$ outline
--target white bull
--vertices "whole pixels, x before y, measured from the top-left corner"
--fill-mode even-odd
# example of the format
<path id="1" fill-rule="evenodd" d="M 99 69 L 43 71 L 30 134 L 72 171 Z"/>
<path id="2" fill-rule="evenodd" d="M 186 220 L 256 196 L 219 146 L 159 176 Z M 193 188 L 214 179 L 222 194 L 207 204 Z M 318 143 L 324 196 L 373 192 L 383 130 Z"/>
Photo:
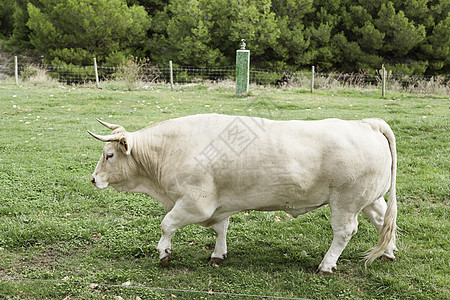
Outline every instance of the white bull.
<path id="1" fill-rule="evenodd" d="M 347 121 L 336 119 L 316 121 L 275 121 L 257 118 L 210 114 L 190 116 L 166 121 L 135 132 L 128 132 L 121 126 L 98 121 L 113 131 L 111 135 L 102 136 L 88 132 L 93 136 L 107 144 L 92 176 L 92 184 L 101 189 L 111 186 L 118 190 L 148 194 L 161 203 L 168 211 L 161 224 L 162 235 L 157 247 L 163 267 L 168 265 L 172 251 L 171 240 L 175 232 L 182 227 L 191 224 L 210 226 L 217 234 L 216 245 L 210 259 L 215 263 L 224 259 L 227 255 L 226 234 L 230 216 L 239 212 L 249 210 L 269 211 L 282 210 L 295 217 L 327 204 L 331 207 L 331 224 L 334 235 L 332 243 L 318 269 L 319 274 L 331 273 L 336 267 L 336 262 L 352 236 L 357 232 L 358 223 L 357 216 L 361 210 L 375 226 L 379 234 L 379 243 L 366 255 L 366 262 L 371 262 L 381 256 L 389 260 L 394 259 L 397 208 L 395 192 L 396 172 L 396 150 L 394 134 L 388 125 L 381 119 L 367 119 L 359 121 Z M 383 196 L 390 190 L 388 206 Z"/>

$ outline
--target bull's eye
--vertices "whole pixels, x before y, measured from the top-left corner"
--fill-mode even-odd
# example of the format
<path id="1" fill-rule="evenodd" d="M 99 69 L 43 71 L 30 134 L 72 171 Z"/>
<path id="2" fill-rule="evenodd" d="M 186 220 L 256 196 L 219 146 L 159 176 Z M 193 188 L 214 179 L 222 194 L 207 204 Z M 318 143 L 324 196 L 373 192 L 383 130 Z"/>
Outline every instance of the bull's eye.
<path id="1" fill-rule="evenodd" d="M 106 157 L 108 159 L 115 157 L 114 156 L 114 154 L 112 153 L 108 153 Z"/>

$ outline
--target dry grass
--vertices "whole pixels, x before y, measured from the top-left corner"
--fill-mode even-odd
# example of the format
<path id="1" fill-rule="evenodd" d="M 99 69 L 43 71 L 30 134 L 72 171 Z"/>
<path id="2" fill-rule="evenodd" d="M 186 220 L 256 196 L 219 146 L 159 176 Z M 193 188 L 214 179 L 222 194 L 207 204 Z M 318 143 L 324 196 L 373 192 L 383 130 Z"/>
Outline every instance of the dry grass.
<path id="1" fill-rule="evenodd" d="M 158 78 L 159 74 L 159 69 L 151 65 L 149 58 L 139 58 L 131 56 L 121 64 L 114 75 L 114 79 L 125 83 L 128 90 L 130 91 L 146 85 L 153 82 Z"/>
<path id="2" fill-rule="evenodd" d="M 450 79 L 446 78 L 443 76 L 434 76 L 430 78 L 421 78 L 414 76 L 405 76 L 401 77 L 393 78 L 389 80 L 389 90 L 400 92 L 404 92 L 418 94 L 450 94 Z"/>
<path id="3" fill-rule="evenodd" d="M 163 75 L 164 70 L 151 64 L 149 60 L 144 58 L 130 57 L 117 68 L 106 68 L 101 71 L 106 72 L 102 78 L 102 86 L 131 90 L 147 89 L 155 83 L 166 83 L 167 79 Z M 367 90 L 381 89 L 381 74 L 378 70 L 374 75 L 367 72 L 351 73 L 341 73 L 337 72 L 325 73 L 315 73 L 314 90 L 337 90 L 344 89 Z M 417 94 L 450 94 L 450 78 L 443 76 L 426 77 L 410 76 L 397 76 L 388 70 L 386 84 L 387 92 L 403 92 Z M 284 90 L 288 90 L 292 88 L 311 89 L 311 72 L 305 72 L 289 73 L 252 70 L 250 78 L 251 86 L 275 86 Z M 213 86 L 231 87 L 235 85 L 235 80 L 229 77 L 229 70 L 213 69 L 210 74 L 208 70 L 194 68 L 174 73 L 174 83 L 178 86 L 184 86 L 190 84 L 202 84 Z M 89 82 L 94 79 L 87 76 L 84 80 L 76 78 L 69 78 L 72 71 L 62 72 L 54 65 L 51 70 L 44 66 L 33 64 L 27 64 L 20 73 L 22 81 L 34 84 L 53 83 L 59 82 L 64 83 Z M 5 64 L 0 52 L 0 79 L 7 80 L 6 76 L 12 76 L 11 71 L 11 63 Z M 224 76 L 214 80 L 210 80 L 211 75 L 216 77 L 218 73 Z M 86 71 L 81 71 L 85 76 Z M 57 80 L 54 76 L 60 76 Z"/>
<path id="4" fill-rule="evenodd" d="M 28 82 L 34 84 L 45 84 L 52 83 L 56 82 L 56 80 L 50 76 L 48 70 L 43 67 L 39 65 L 33 64 L 28 64 L 21 73 L 20 76 L 23 81 Z"/>
<path id="5" fill-rule="evenodd" d="M 386 82 L 387 90 L 393 92 L 404 92 L 414 94 L 450 94 L 450 79 L 443 76 L 435 76 L 428 78 L 424 77 L 410 76 L 397 77 L 393 76 L 392 72 L 388 72 Z M 355 89 L 359 90 L 368 89 L 381 89 L 382 82 L 381 77 L 377 75 L 375 76 L 359 73 L 353 74 L 331 73 L 329 74 L 319 75 L 315 77 L 315 89 L 329 90 L 338 89 Z M 310 83 L 310 79 L 302 75 L 302 78 L 293 84 L 302 87 L 309 87 Z"/>

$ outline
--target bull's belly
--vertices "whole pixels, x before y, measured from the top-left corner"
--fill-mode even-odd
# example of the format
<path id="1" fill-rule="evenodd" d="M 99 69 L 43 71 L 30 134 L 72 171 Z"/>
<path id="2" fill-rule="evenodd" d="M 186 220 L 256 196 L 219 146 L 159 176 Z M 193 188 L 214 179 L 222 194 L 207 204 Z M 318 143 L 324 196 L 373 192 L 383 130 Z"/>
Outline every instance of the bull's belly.
<path id="1" fill-rule="evenodd" d="M 323 204 L 312 206 L 298 207 L 288 205 L 282 206 L 266 207 L 258 209 L 254 209 L 254 210 L 263 211 L 284 211 L 295 218 L 310 211 L 314 210 L 326 204 L 327 203 L 323 203 Z"/>
<path id="2" fill-rule="evenodd" d="M 329 188 L 325 187 L 319 188 L 309 191 L 302 191 L 297 185 L 290 186 L 276 187 L 268 185 L 253 188 L 247 191 L 241 191 L 237 193 L 235 190 L 222 193 L 218 200 L 221 208 L 226 211 L 243 211 L 247 210 L 268 211 L 284 211 L 294 216 L 302 214 L 324 205 L 328 203 L 331 194 Z"/>
<path id="3" fill-rule="evenodd" d="M 388 189 L 390 180 L 389 176 L 376 178 L 372 176 L 366 175 L 335 185 L 336 181 L 332 180 L 324 180 L 320 178 L 309 182 L 310 185 L 290 183 L 279 184 L 279 182 L 273 181 L 270 184 L 267 180 L 263 183 L 257 182 L 252 186 L 246 186 L 242 189 L 236 188 L 236 185 L 229 189 L 223 190 L 217 195 L 218 206 L 222 212 L 236 212 L 249 210 L 266 211 L 283 211 L 295 217 L 330 203 L 340 206 L 344 206 L 353 211 L 358 211 L 385 194 Z"/>
<path id="4" fill-rule="evenodd" d="M 224 219 L 225 218 L 240 212 L 251 210 L 262 211 L 284 211 L 295 218 L 301 215 L 325 205 L 327 203 L 317 203 L 313 204 L 309 201 L 289 201 L 280 202 L 275 199 L 268 200 L 267 198 L 258 197 L 259 200 L 255 200 L 245 203 L 248 198 L 233 197 L 228 199 L 226 197 L 219 200 L 219 205 L 211 217 L 206 221 L 198 224 L 204 226 L 209 226 Z"/>

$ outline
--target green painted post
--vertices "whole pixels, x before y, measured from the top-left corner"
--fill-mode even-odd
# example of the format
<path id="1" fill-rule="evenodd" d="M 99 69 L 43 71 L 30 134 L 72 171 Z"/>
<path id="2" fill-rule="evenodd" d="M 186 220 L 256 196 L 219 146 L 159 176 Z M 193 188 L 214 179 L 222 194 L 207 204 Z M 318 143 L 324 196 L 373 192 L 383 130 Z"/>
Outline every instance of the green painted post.
<path id="1" fill-rule="evenodd" d="M 250 50 L 245 50 L 245 41 L 243 38 L 242 42 L 241 49 L 236 51 L 236 95 L 246 94 L 248 93 L 249 81 L 250 58 Z"/>

